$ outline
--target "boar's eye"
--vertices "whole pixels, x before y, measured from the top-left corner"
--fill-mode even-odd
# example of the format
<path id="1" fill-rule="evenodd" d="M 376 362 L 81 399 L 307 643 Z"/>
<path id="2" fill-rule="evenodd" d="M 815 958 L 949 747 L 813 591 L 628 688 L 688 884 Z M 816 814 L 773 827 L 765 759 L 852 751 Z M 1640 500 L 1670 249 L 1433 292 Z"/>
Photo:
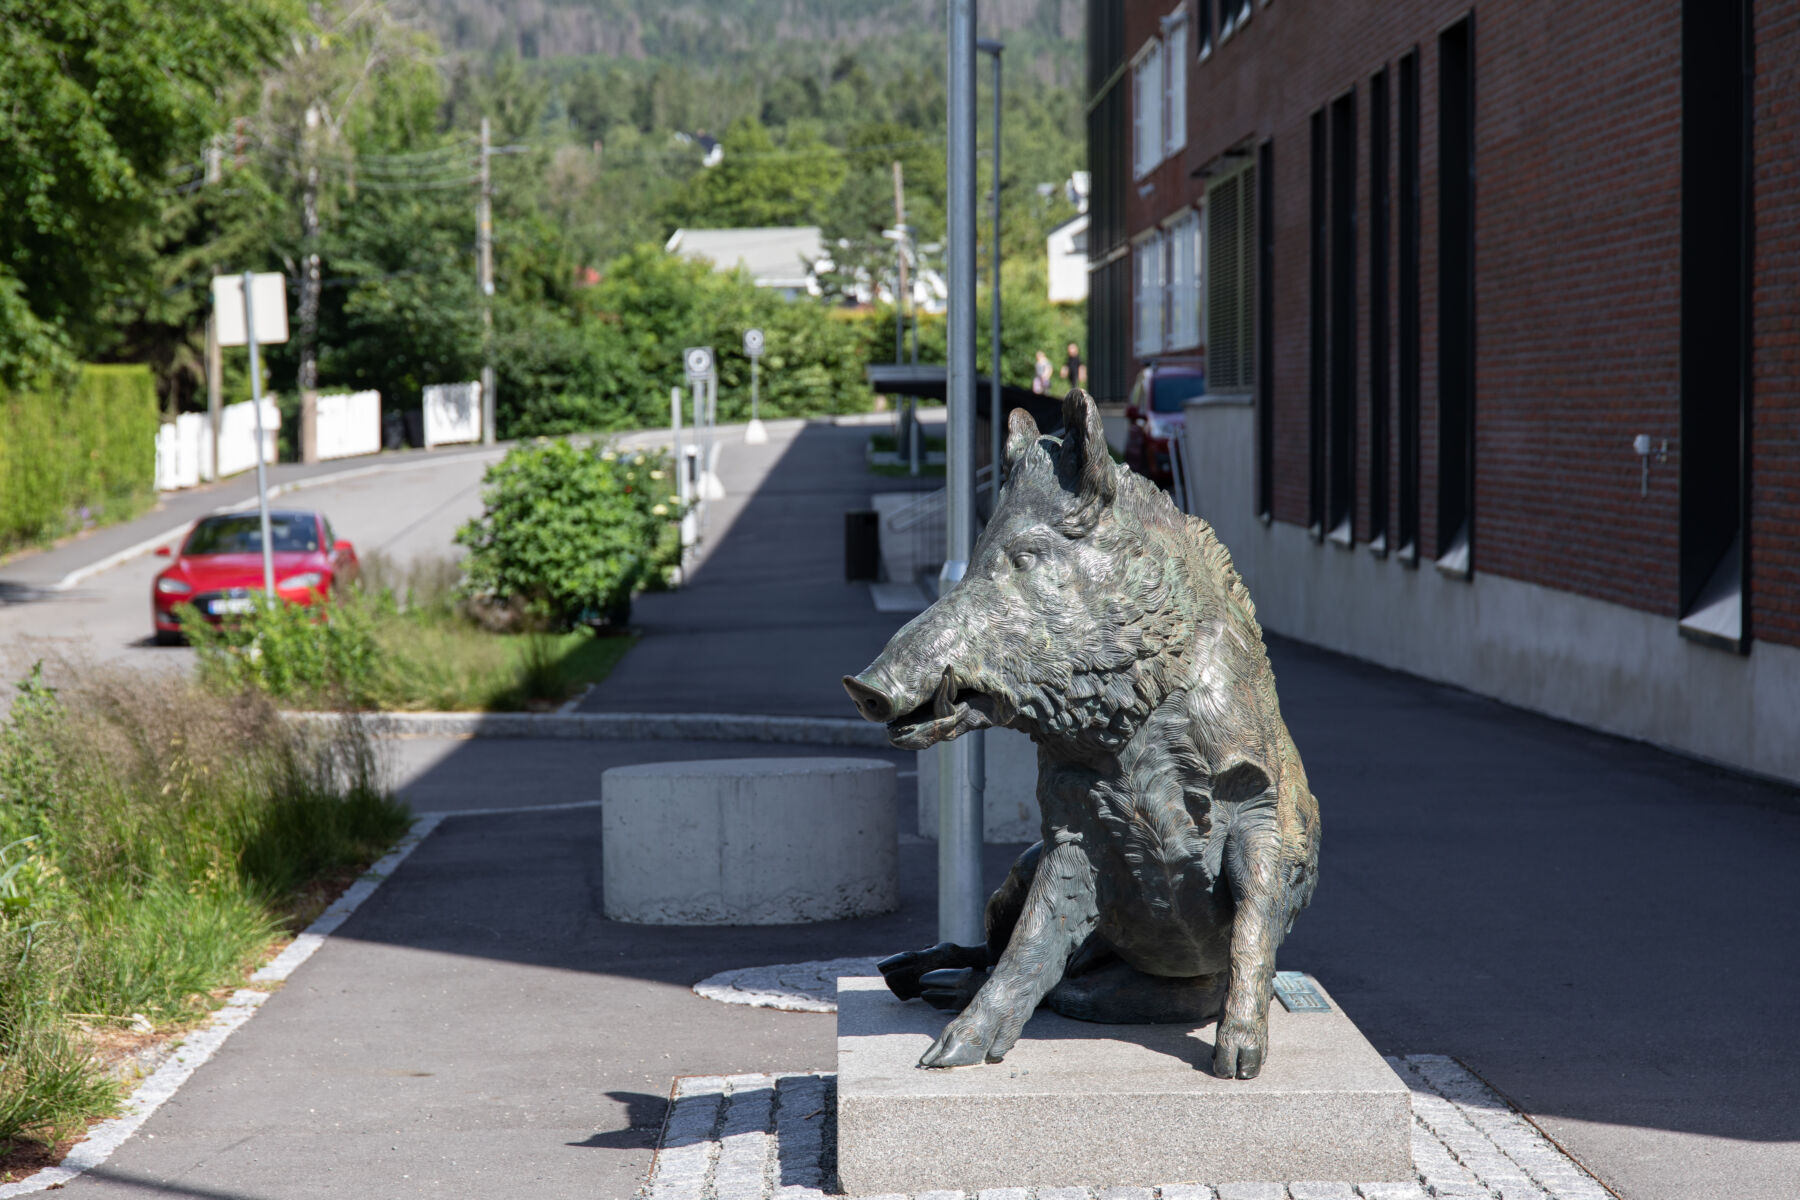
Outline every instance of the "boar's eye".
<path id="1" fill-rule="evenodd" d="M 1023 571 L 1031 569 L 1037 563 L 1037 556 L 1029 550 L 1020 550 L 1014 552 L 1011 557 L 1012 566 L 1017 570 Z"/>

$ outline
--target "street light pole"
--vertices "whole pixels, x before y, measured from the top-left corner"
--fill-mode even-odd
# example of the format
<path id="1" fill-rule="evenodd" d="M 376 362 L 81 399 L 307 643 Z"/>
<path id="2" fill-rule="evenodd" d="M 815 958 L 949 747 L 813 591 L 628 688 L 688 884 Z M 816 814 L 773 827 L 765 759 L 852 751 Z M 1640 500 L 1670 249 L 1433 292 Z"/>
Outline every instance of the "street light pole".
<path id="1" fill-rule="evenodd" d="M 989 511 L 990 518 L 996 507 L 1001 479 L 1002 414 L 1001 277 L 1000 229 L 1001 225 L 1001 190 L 1002 58 L 1004 43 L 991 39 L 980 39 L 978 49 L 991 56 L 993 68 L 992 202 L 991 262 L 990 431 L 990 454 Z"/>
<path id="2" fill-rule="evenodd" d="M 242 279 L 245 332 L 252 386 L 253 415 L 255 423 L 257 488 L 265 607 L 274 605 L 276 597 L 273 563 L 271 520 L 268 502 L 265 460 L 265 433 L 263 419 L 259 350 L 253 300 L 253 273 L 245 270 Z"/>
<path id="3" fill-rule="evenodd" d="M 939 580 L 940 595 L 958 585 L 967 569 L 974 541 L 976 344 L 975 61 L 975 0 L 948 0 L 948 301 L 947 324 L 948 347 L 946 457 L 946 558 Z M 939 939 L 976 947 L 984 941 L 981 858 L 983 831 L 984 750 L 980 733 L 970 733 L 944 744 L 940 753 L 939 869 Z"/>
<path id="4" fill-rule="evenodd" d="M 483 444 L 494 444 L 497 437 L 497 414 L 492 346 L 492 298 L 494 290 L 492 272 L 492 235 L 490 165 L 491 152 L 489 119 L 483 116 L 480 123 L 477 217 L 477 266 L 482 318 L 483 362 L 481 375 L 482 439 Z"/>

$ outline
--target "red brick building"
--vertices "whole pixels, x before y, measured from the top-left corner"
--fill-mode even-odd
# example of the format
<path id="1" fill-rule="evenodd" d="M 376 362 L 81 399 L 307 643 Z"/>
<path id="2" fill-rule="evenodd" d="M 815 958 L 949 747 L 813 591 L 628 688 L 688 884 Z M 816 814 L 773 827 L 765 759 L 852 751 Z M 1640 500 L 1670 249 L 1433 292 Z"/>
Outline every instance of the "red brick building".
<path id="1" fill-rule="evenodd" d="M 1231 546 L 1268 628 L 1536 709 L 1778 777 L 1800 780 L 1800 0 L 1657 0 L 1596 4 L 1255 0 L 1090 3 L 1090 381 L 1100 399 L 1121 400 L 1146 360 L 1205 354 L 1209 394 L 1187 410 L 1187 500 Z"/>

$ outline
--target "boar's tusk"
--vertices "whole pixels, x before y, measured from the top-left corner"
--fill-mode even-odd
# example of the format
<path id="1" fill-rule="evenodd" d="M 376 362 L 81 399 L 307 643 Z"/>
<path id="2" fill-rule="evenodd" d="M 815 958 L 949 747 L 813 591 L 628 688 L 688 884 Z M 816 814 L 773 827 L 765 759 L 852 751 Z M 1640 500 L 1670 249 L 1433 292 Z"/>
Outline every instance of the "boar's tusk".
<path id="1" fill-rule="evenodd" d="M 933 701 L 933 716 L 939 719 L 947 718 L 953 714 L 955 689 L 951 669 L 947 667 L 934 694 Z"/>

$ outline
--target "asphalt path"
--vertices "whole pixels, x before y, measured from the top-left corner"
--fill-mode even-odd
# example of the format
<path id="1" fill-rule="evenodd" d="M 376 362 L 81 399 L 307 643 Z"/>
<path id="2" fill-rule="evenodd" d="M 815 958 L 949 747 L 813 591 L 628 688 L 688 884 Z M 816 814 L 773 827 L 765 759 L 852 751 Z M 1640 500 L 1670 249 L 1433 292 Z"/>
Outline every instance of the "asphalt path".
<path id="1" fill-rule="evenodd" d="M 240 476 L 213 487 L 165 495 L 158 509 L 125 525 L 112 527 L 41 553 L 18 556 L 0 565 L 0 665 L 13 677 L 34 659 L 55 657 L 114 663 L 142 669 L 186 670 L 194 660 L 191 649 L 155 645 L 151 621 L 151 585 L 166 560 L 153 554 L 146 542 L 182 531 L 204 514 L 228 508 L 255 508 L 254 480 Z M 417 454 L 391 455 L 275 472 L 271 481 L 288 489 L 270 501 L 273 508 L 317 509 L 328 517 L 339 536 L 350 541 L 364 560 L 378 554 L 402 568 L 422 560 L 461 555 L 451 539 L 459 525 L 479 513 L 482 473 L 506 451 L 502 446 L 482 449 L 464 447 Z M 620 436 L 623 448 L 667 444 L 667 432 L 650 431 Z M 88 571 L 131 549 L 139 552 L 90 575 Z M 73 586 L 57 587 L 73 576 Z"/>

